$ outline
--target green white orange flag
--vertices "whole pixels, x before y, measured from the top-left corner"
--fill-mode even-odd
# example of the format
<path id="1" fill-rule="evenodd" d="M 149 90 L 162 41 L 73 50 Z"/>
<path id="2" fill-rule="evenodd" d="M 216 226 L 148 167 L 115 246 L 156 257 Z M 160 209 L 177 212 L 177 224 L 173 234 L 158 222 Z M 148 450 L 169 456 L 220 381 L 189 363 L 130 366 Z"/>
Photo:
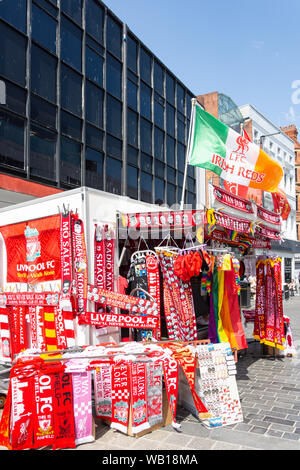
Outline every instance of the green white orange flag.
<path id="1" fill-rule="evenodd" d="M 192 108 L 191 124 L 187 158 L 190 165 L 201 167 L 211 171 L 217 174 L 225 180 L 249 187 L 271 192 L 275 192 L 283 176 L 283 168 L 265 152 L 246 138 L 224 124 L 213 116 L 202 109 L 197 102 Z"/>

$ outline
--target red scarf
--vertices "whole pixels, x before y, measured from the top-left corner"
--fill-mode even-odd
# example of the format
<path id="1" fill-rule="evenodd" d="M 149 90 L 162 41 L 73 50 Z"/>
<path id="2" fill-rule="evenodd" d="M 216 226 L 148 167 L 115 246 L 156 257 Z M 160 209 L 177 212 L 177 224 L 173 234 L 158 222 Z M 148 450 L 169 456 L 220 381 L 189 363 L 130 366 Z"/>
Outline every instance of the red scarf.
<path id="1" fill-rule="evenodd" d="M 105 258 L 104 230 L 102 227 L 95 225 L 94 244 L 94 284 L 97 288 L 101 288 L 106 289 L 106 276 L 105 271 L 106 267 Z M 100 307 L 101 309 L 101 304 L 96 303 L 95 308 L 96 313 Z"/>
<path id="2" fill-rule="evenodd" d="M 87 264 L 87 256 L 84 233 L 84 228 L 82 220 L 79 219 L 78 215 L 72 215 L 72 231 L 73 251 L 73 255 L 75 270 L 76 303 L 76 309 L 77 315 L 84 315 L 87 305 L 87 291 L 88 287 Z"/>
<path id="3" fill-rule="evenodd" d="M 112 368 L 111 364 L 104 364 L 94 370 L 94 380 L 95 402 L 96 415 L 98 418 L 102 418 L 111 420 L 112 414 L 112 399 L 111 397 L 112 393 L 111 376 Z"/>
<path id="4" fill-rule="evenodd" d="M 114 269 L 115 249 L 115 245 L 114 234 L 111 227 L 105 226 L 104 234 L 105 236 L 104 245 L 105 243 L 105 287 L 108 291 L 115 292 L 114 283 Z M 110 308 L 106 311 L 110 311 L 114 312 L 115 309 L 110 309 Z"/>
<path id="5" fill-rule="evenodd" d="M 34 377 L 34 386 L 35 394 L 34 398 L 35 402 L 35 409 L 34 444 L 35 448 L 52 445 L 54 442 L 55 437 L 54 430 L 54 391 L 52 379 L 52 374 L 41 371 L 36 375 Z"/>
<path id="6" fill-rule="evenodd" d="M 126 364 L 121 364 L 117 365 L 112 365 L 112 418 L 111 427 L 120 431 L 126 434 L 127 433 L 129 418 L 129 407 L 130 385 L 129 366 Z"/>
<path id="7" fill-rule="evenodd" d="M 10 381 L 11 387 L 11 418 L 10 423 L 11 445 L 13 450 L 29 449 L 33 447 L 33 437 L 34 421 L 33 417 L 34 403 L 34 377 L 19 376 L 13 376 Z"/>
<path id="8" fill-rule="evenodd" d="M 6 307 L 4 308 L 0 308 L 0 342 L 1 340 L 0 347 L 0 353 L 1 357 L 5 360 L 11 359 L 11 352 L 10 333 L 9 324 L 8 311 Z"/>
<path id="9" fill-rule="evenodd" d="M 8 308 L 8 315 L 10 332 L 11 344 L 11 358 L 13 359 L 15 355 L 19 354 L 22 351 L 27 349 L 28 347 L 26 331 L 26 322 L 25 318 L 26 310 L 25 306 L 12 306 Z"/>
<path id="10" fill-rule="evenodd" d="M 258 261 L 256 268 L 256 276 L 257 282 L 256 295 L 255 318 L 254 332 L 253 334 L 254 338 L 259 340 L 263 342 L 265 338 L 265 305 L 266 301 L 265 284 L 265 263 L 262 261 Z"/>
<path id="11" fill-rule="evenodd" d="M 72 293 L 73 275 L 72 251 L 71 232 L 72 221 L 70 211 L 65 213 L 61 213 L 60 218 L 60 236 L 61 270 L 61 285 L 62 291 L 61 306 L 63 310 L 67 310 L 72 311 L 71 297 Z"/>
<path id="12" fill-rule="evenodd" d="M 54 409 L 54 437 L 53 450 L 67 448 L 75 448 L 75 433 L 73 407 L 73 395 L 71 374 L 59 372 L 52 374 L 52 384 L 54 395 L 53 399 Z"/>
<path id="13" fill-rule="evenodd" d="M 130 365 L 131 373 L 131 400 L 132 422 L 132 432 L 136 434 L 150 427 L 148 420 L 147 405 L 147 367 L 145 363 L 134 362 Z"/>
<path id="14" fill-rule="evenodd" d="M 170 408 L 173 418 L 173 423 L 176 423 L 177 400 L 178 396 L 178 386 L 179 368 L 179 364 L 174 358 L 170 358 L 166 357 L 163 361 L 163 366 L 166 389 Z"/>
<path id="15" fill-rule="evenodd" d="M 148 281 L 148 291 L 150 295 L 154 298 L 157 304 L 159 323 L 158 329 L 154 330 L 152 334 L 152 337 L 157 340 L 161 340 L 161 328 L 160 305 L 160 284 L 159 265 L 158 261 L 154 255 L 148 254 L 146 257 L 147 279 Z"/>

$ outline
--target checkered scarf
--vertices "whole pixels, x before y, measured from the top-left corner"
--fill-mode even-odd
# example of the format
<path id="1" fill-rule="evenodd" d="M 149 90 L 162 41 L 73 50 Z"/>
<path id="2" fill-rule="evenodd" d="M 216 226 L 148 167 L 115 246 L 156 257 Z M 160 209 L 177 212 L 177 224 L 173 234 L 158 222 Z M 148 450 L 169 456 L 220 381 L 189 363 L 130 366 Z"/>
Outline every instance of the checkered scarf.
<path id="1" fill-rule="evenodd" d="M 73 395 L 74 403 L 73 407 L 74 411 L 75 431 L 75 441 L 76 445 L 94 441 L 93 431 L 92 410 L 91 383 L 91 371 L 86 371 L 84 372 L 73 372 L 72 375 Z"/>
<path id="2" fill-rule="evenodd" d="M 129 406 L 130 388 L 130 384 L 129 365 L 125 363 L 113 365 L 112 370 L 112 417 L 111 428 L 116 429 L 126 434 L 127 434 L 128 425 L 129 419 Z"/>

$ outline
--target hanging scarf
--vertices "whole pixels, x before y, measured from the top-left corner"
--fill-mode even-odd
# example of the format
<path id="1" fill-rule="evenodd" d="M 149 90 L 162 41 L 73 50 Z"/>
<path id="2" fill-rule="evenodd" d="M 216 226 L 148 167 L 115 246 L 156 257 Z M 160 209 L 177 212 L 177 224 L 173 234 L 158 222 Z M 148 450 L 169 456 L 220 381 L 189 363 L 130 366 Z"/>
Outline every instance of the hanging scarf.
<path id="1" fill-rule="evenodd" d="M 147 402 L 148 420 L 150 427 L 154 426 L 154 425 L 163 421 L 163 406 L 162 383 L 162 367 L 161 363 L 157 363 L 147 363 Z"/>
<path id="2" fill-rule="evenodd" d="M 105 285 L 107 290 L 113 292 L 114 290 L 114 270 L 115 248 L 115 244 L 114 233 L 111 226 L 105 226 L 104 232 L 105 240 L 104 238 L 105 252 Z"/>
<path id="3" fill-rule="evenodd" d="M 91 381 L 91 371 L 87 371 L 83 372 L 73 372 L 72 375 L 74 407 L 75 431 L 76 438 L 75 442 L 77 445 L 94 441 L 93 431 L 92 410 Z"/>
<path id="4" fill-rule="evenodd" d="M 94 242 L 94 284 L 97 288 L 101 288 L 106 289 L 106 271 L 105 254 L 104 231 L 104 227 L 97 225 L 95 225 Z M 100 307 L 104 307 L 100 304 L 96 303 L 95 308 L 96 313 Z"/>
<path id="5" fill-rule="evenodd" d="M 56 328 L 55 316 L 56 308 L 50 306 L 43 309 L 44 319 L 44 320 L 46 351 L 54 351 L 58 350 L 58 344 Z"/>
<path id="6" fill-rule="evenodd" d="M 22 377 L 12 376 L 10 380 L 11 388 L 11 409 L 10 430 L 11 446 L 13 450 L 29 449 L 33 447 L 33 436 L 34 422 L 33 418 L 34 402 L 34 381 L 33 377 L 20 376 Z"/>
<path id="7" fill-rule="evenodd" d="M 173 427 L 179 427 L 176 421 L 177 402 L 178 394 L 178 387 L 179 367 L 179 363 L 175 359 L 170 357 L 166 357 L 163 361 L 163 366 L 165 382 L 168 400 L 173 419 L 172 422 Z"/>
<path id="8" fill-rule="evenodd" d="M 212 343 L 218 343 L 219 341 L 217 327 L 217 314 L 215 310 L 215 305 L 217 304 L 216 297 L 218 292 L 216 288 L 216 278 L 217 272 L 215 268 L 214 273 L 215 274 L 210 274 L 210 276 L 211 290 L 209 300 L 210 304 L 209 317 L 208 334 L 208 338 L 211 342 Z"/>
<path id="9" fill-rule="evenodd" d="M 129 365 L 125 364 L 113 365 L 112 368 L 112 415 L 111 428 L 116 429 L 126 434 L 127 433 L 129 418 L 129 396 L 130 386 Z"/>
<path id="10" fill-rule="evenodd" d="M 73 395 L 71 374 L 59 372 L 52 374 L 52 385 L 54 393 L 53 401 L 54 419 L 54 437 L 53 450 L 68 448 L 75 448 L 75 430 L 74 425 L 73 402 Z"/>
<path id="11" fill-rule="evenodd" d="M 26 320 L 25 318 L 26 310 L 25 306 L 12 306 L 7 308 L 8 316 L 10 333 L 11 343 L 11 357 L 13 361 L 15 355 L 19 354 L 22 351 L 27 349 L 28 345 L 27 341 L 26 328 Z"/>
<path id="12" fill-rule="evenodd" d="M 280 349 L 284 349 L 285 335 L 284 321 L 283 310 L 281 282 L 281 259 L 276 259 L 273 264 L 274 282 L 275 286 L 276 302 L 276 308 L 277 310 L 275 328 L 276 326 L 276 338 L 277 344 Z"/>
<path id="13" fill-rule="evenodd" d="M 53 445 L 55 437 L 54 430 L 54 388 L 52 380 L 52 374 L 41 371 L 34 376 L 34 387 L 35 415 L 34 438 L 34 447 L 36 448 Z"/>
<path id="14" fill-rule="evenodd" d="M 7 394 L 1 418 L 0 425 L 0 446 L 6 447 L 9 450 L 13 449 L 12 448 L 10 441 L 10 431 L 11 413 L 12 391 L 12 381 L 10 380 Z"/>
<path id="15" fill-rule="evenodd" d="M 87 293 L 88 287 L 87 264 L 87 256 L 85 240 L 84 233 L 84 228 L 82 220 L 79 219 L 78 215 L 72 215 L 72 227 L 73 255 L 75 270 L 76 303 L 76 309 L 77 315 L 84 315 L 84 313 L 87 309 Z"/>
<path id="16" fill-rule="evenodd" d="M 6 362 L 11 362 L 11 353 L 10 334 L 9 323 L 8 312 L 6 307 L 2 308 L 0 308 L 0 355 L 2 359 Z"/>
<path id="17" fill-rule="evenodd" d="M 152 337 L 159 341 L 161 338 L 161 329 L 160 306 L 160 284 L 159 265 L 157 260 L 155 256 L 147 253 L 146 258 L 147 278 L 148 284 L 148 288 L 147 290 L 151 296 L 155 299 L 158 307 L 158 312 L 159 324 L 158 329 L 152 332 Z"/>
<path id="18" fill-rule="evenodd" d="M 111 420 L 112 416 L 112 377 L 111 379 L 112 368 L 111 364 L 104 364 L 94 370 L 94 380 L 95 402 L 95 406 L 96 414 L 97 418 L 102 418 Z"/>
<path id="19" fill-rule="evenodd" d="M 132 423 L 132 433 L 136 434 L 150 427 L 148 420 L 147 405 L 147 367 L 145 363 L 134 362 L 130 364 L 131 394 L 131 401 Z"/>
<path id="20" fill-rule="evenodd" d="M 43 307 L 28 306 L 27 310 L 30 322 L 31 340 L 31 347 L 38 350 L 42 352 L 46 351 L 45 335 L 44 328 L 44 318 Z"/>
<path id="21" fill-rule="evenodd" d="M 255 339 L 260 340 L 262 343 L 265 339 L 266 332 L 265 327 L 265 308 L 266 302 L 265 279 L 265 265 L 264 261 L 258 261 L 256 267 L 256 280 L 257 278 L 256 287 L 256 294 L 255 317 L 255 322 L 253 335 Z"/>
<path id="22" fill-rule="evenodd" d="M 73 277 L 72 254 L 72 250 L 71 231 L 72 223 L 71 212 L 60 213 L 60 245 L 61 267 L 61 288 L 62 292 L 61 301 L 61 306 L 62 310 L 72 311 L 71 297 L 72 293 Z"/>

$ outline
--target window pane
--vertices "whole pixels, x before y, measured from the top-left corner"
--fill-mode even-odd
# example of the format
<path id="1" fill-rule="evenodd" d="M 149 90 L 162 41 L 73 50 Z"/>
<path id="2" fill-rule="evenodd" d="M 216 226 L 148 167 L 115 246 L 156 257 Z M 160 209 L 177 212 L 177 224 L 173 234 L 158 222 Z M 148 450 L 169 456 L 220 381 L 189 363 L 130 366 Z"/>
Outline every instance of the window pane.
<path id="1" fill-rule="evenodd" d="M 137 86 L 129 80 L 127 80 L 127 102 L 130 107 L 136 110 L 137 110 Z"/>
<path id="2" fill-rule="evenodd" d="M 140 87 L 140 109 L 141 115 L 151 120 L 151 101 L 152 91 L 150 87 L 141 82 Z"/>
<path id="3" fill-rule="evenodd" d="M 18 29 L 25 33 L 26 31 L 26 18 L 27 0 L 15 0 L 12 7 L 12 0 L 3 0 L 0 3 L 0 18 L 2 18 L 8 22 L 13 25 Z"/>
<path id="4" fill-rule="evenodd" d="M 171 206 L 177 202 L 176 199 L 176 186 L 172 184 L 168 183 L 167 186 L 167 203 L 170 207 Z"/>
<path id="5" fill-rule="evenodd" d="M 31 87 L 33 92 L 49 100 L 49 101 L 56 102 L 56 74 L 57 60 L 37 46 L 32 45 L 31 68 Z"/>
<path id="6" fill-rule="evenodd" d="M 96 86 L 87 81 L 86 82 L 86 119 L 90 122 L 98 126 L 99 127 L 103 127 L 103 91 Z"/>
<path id="7" fill-rule="evenodd" d="M 82 20 L 82 0 L 61 0 L 61 5 L 62 11 L 66 13 L 76 22 L 80 24 L 81 24 Z"/>
<path id="8" fill-rule="evenodd" d="M 130 146 L 128 146 L 127 149 L 127 162 L 132 164 L 133 165 L 138 166 L 138 150 Z"/>
<path id="9" fill-rule="evenodd" d="M 103 86 L 103 58 L 96 53 L 91 49 L 88 47 L 86 47 L 86 74 L 87 78 L 88 78 L 96 83 L 101 86 Z"/>
<path id="10" fill-rule="evenodd" d="M 159 160 L 164 161 L 164 132 L 163 132 L 159 129 L 155 127 L 154 130 L 154 156 L 159 159 Z"/>
<path id="11" fill-rule="evenodd" d="M 166 113 L 167 113 L 166 118 L 167 133 L 174 137 L 175 135 L 175 109 L 171 106 L 167 104 Z"/>
<path id="12" fill-rule="evenodd" d="M 107 127 L 107 131 L 117 137 L 122 138 L 122 105 L 120 102 L 109 95 L 107 95 L 107 123 L 106 121 Z"/>
<path id="13" fill-rule="evenodd" d="M 174 105 L 175 103 L 175 81 L 173 77 L 171 77 L 167 72 L 166 77 L 166 97 L 169 102 Z"/>
<path id="14" fill-rule="evenodd" d="M 172 168 L 168 166 L 167 165 L 166 179 L 167 179 L 169 183 L 170 182 L 174 184 L 176 184 L 176 171 Z"/>
<path id="15" fill-rule="evenodd" d="M 107 19 L 107 49 L 119 58 L 121 58 L 121 54 L 122 34 L 122 29 L 121 25 L 110 16 L 108 14 Z"/>
<path id="16" fill-rule="evenodd" d="M 159 103 L 156 101 L 154 101 L 154 121 L 156 125 L 163 129 L 164 129 L 164 106 L 163 106 Z"/>
<path id="17" fill-rule="evenodd" d="M 86 137 L 85 135 L 86 140 L 86 144 L 92 147 L 96 148 L 100 150 L 103 150 L 103 132 L 96 128 L 88 124 L 86 124 Z"/>
<path id="18" fill-rule="evenodd" d="M 185 124 L 179 119 L 177 119 L 177 138 L 181 143 L 185 143 Z"/>
<path id="19" fill-rule="evenodd" d="M 127 40 L 127 66 L 136 73 L 137 73 L 137 50 L 138 46 L 136 41 L 128 35 Z"/>
<path id="20" fill-rule="evenodd" d="M 61 58 L 67 63 L 75 68 L 79 71 L 81 71 L 82 65 L 82 34 L 80 29 L 73 24 L 73 23 L 63 16 L 62 15 L 61 24 Z"/>
<path id="21" fill-rule="evenodd" d="M 163 179 L 164 179 L 165 169 L 165 164 L 157 160 L 155 160 L 155 176 L 157 176 Z"/>
<path id="22" fill-rule="evenodd" d="M 184 172 L 185 164 L 185 147 L 182 145 L 178 143 L 177 146 L 177 167 L 179 171 Z"/>
<path id="23" fill-rule="evenodd" d="M 31 124 L 30 135 L 30 175 L 55 181 L 56 177 L 56 167 L 55 163 L 56 145 L 57 135 L 42 128 Z"/>
<path id="24" fill-rule="evenodd" d="M 110 54 L 107 54 L 107 59 L 106 68 L 107 72 L 106 78 L 107 82 L 106 83 L 107 91 L 116 97 L 121 99 L 122 95 L 122 66 L 120 62 L 112 57 Z"/>
<path id="25" fill-rule="evenodd" d="M 162 95 L 164 95 L 164 71 L 162 67 L 156 62 L 154 64 L 154 87 L 157 92 L 158 92 Z"/>
<path id="26" fill-rule="evenodd" d="M 140 182 L 141 201 L 152 203 L 152 176 L 149 174 L 142 171 L 141 173 Z"/>
<path id="27" fill-rule="evenodd" d="M 2 22 L 0 24 L 0 41 L 1 45 L 0 50 L 0 73 L 5 77 L 21 85 L 25 86 L 26 51 L 26 39 Z"/>
<path id="28" fill-rule="evenodd" d="M 24 169 L 24 121 L 20 119 L 16 118 L 12 116 L 7 113 L 0 111 L 0 165 L 7 165 L 19 169 Z"/>
<path id="29" fill-rule="evenodd" d="M 105 190 L 108 192 L 115 194 L 121 194 L 121 186 L 122 168 L 122 164 L 120 161 L 107 157 L 106 160 L 106 186 Z"/>
<path id="30" fill-rule="evenodd" d="M 36 122 L 55 129 L 56 127 L 56 106 L 52 105 L 44 100 L 32 95 L 31 100 L 31 108 L 30 112 L 31 120 L 36 121 Z"/>
<path id="31" fill-rule="evenodd" d="M 167 148 L 166 150 L 167 162 L 169 165 L 174 167 L 175 165 L 175 140 L 168 136 L 167 137 Z"/>
<path id="32" fill-rule="evenodd" d="M 152 154 L 152 130 L 151 132 L 152 127 L 150 123 L 145 120 L 141 118 L 140 123 L 140 137 L 141 143 L 140 141 L 141 150 L 149 154 Z"/>
<path id="33" fill-rule="evenodd" d="M 193 209 L 195 207 L 196 201 L 196 197 L 194 193 L 192 193 L 188 192 L 187 195 L 187 203 L 191 205 L 192 205 Z"/>
<path id="34" fill-rule="evenodd" d="M 32 4 L 32 38 L 40 44 L 55 54 L 56 54 L 56 28 L 57 22 L 45 12 L 34 4 Z"/>
<path id="35" fill-rule="evenodd" d="M 165 189 L 165 185 L 164 180 L 163 180 L 159 178 L 155 178 L 155 204 L 163 204 L 165 199 L 164 193 Z"/>
<path id="36" fill-rule="evenodd" d="M 107 153 L 110 157 L 111 156 L 120 160 L 122 160 L 122 141 L 113 137 L 109 135 L 107 135 L 106 143 Z"/>
<path id="37" fill-rule="evenodd" d="M 195 191 L 196 186 L 195 181 L 195 179 L 190 177 L 188 177 L 187 180 L 187 188 L 190 192 L 194 193 Z"/>
<path id="38" fill-rule="evenodd" d="M 135 147 L 139 146 L 138 145 L 138 117 L 137 113 L 134 112 L 129 109 L 128 108 L 127 117 L 127 139 L 129 144 Z"/>
<path id="39" fill-rule="evenodd" d="M 64 111 L 61 111 L 61 132 L 66 135 L 80 141 L 82 140 L 82 121 L 79 119 L 68 113 Z"/>
<path id="40" fill-rule="evenodd" d="M 86 0 L 86 32 L 92 36 L 98 41 L 102 44 L 103 42 L 103 8 L 93 0 Z"/>
<path id="41" fill-rule="evenodd" d="M 61 140 L 60 170 L 61 182 L 73 186 L 80 186 L 81 182 L 81 144 L 78 143 L 64 137 L 62 137 Z"/>
<path id="42" fill-rule="evenodd" d="M 140 77 L 148 83 L 151 84 L 151 57 L 142 47 L 140 50 Z"/>
<path id="43" fill-rule="evenodd" d="M 144 171 L 152 174 L 153 160 L 153 158 L 147 155 L 142 152 L 141 155 L 141 169 Z"/>
<path id="44" fill-rule="evenodd" d="M 177 84 L 177 108 L 180 112 L 184 113 L 185 111 L 185 91 L 181 85 Z"/>
<path id="45" fill-rule="evenodd" d="M 82 110 L 82 83 L 81 76 L 66 66 L 62 65 L 61 70 L 61 103 L 62 107 L 80 116 L 81 118 Z"/>
<path id="46" fill-rule="evenodd" d="M 27 94 L 26 91 L 19 87 L 7 81 L 7 83 L 5 80 L 6 92 L 6 107 L 11 110 L 16 112 L 19 114 L 25 115 L 26 113 L 26 98 Z"/>
<path id="47" fill-rule="evenodd" d="M 85 178 L 85 182 L 86 186 L 98 189 L 103 190 L 103 152 L 98 152 L 88 147 L 86 149 L 86 159 L 85 163 L 86 167 Z"/>
<path id="48" fill-rule="evenodd" d="M 138 169 L 129 165 L 127 167 L 127 196 L 136 199 L 138 198 Z"/>

